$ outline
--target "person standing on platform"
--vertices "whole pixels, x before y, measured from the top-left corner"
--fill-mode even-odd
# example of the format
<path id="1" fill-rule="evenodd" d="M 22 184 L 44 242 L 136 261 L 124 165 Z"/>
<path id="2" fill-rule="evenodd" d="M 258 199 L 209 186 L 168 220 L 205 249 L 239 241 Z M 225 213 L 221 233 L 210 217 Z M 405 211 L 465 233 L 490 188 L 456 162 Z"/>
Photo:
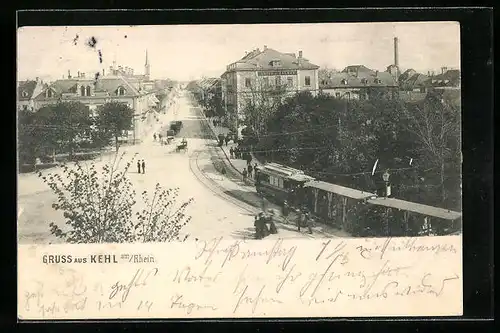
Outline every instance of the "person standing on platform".
<path id="1" fill-rule="evenodd" d="M 243 181 L 246 181 L 247 177 L 247 169 L 245 169 L 247 168 L 243 169 L 242 173 L 243 175 Z"/>
<path id="2" fill-rule="evenodd" d="M 137 167 L 139 175 L 141 172 L 141 164 L 139 160 L 137 162 Z"/>
<path id="3" fill-rule="evenodd" d="M 145 169 L 146 165 L 144 159 L 142 161 L 142 173 L 145 174 Z"/>
<path id="4" fill-rule="evenodd" d="M 252 176 L 253 168 L 251 164 L 248 164 L 247 168 L 248 172 L 248 175 L 250 179 L 254 178 Z"/>
<path id="5" fill-rule="evenodd" d="M 153 134 L 154 141 L 156 141 L 156 133 Z"/>

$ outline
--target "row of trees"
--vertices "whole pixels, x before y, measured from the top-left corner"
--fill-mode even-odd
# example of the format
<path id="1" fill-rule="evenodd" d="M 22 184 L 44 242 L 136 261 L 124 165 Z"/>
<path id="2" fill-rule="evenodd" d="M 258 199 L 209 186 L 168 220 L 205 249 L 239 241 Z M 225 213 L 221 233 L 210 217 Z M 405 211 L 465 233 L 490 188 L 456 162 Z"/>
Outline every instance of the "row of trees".
<path id="1" fill-rule="evenodd" d="M 255 153 L 263 158 L 299 168 L 316 177 L 334 183 L 364 190 L 376 190 L 383 186 L 382 174 L 386 169 L 390 170 L 393 195 L 399 198 L 454 209 L 460 209 L 461 157 L 460 112 L 456 105 L 442 93 L 435 91 L 429 93 L 426 99 L 418 103 L 408 104 L 398 99 L 374 98 L 367 100 L 343 100 L 320 94 L 315 97 L 308 93 L 300 93 L 285 100 L 274 108 L 268 108 L 263 132 L 257 135 L 255 127 L 252 135 L 258 137 Z M 251 117 L 255 109 L 250 103 L 244 111 Z M 373 166 L 378 159 L 376 174 L 372 175 Z M 250 120 L 247 125 L 253 127 Z"/>
<path id="2" fill-rule="evenodd" d="M 75 152 L 82 148 L 98 149 L 108 145 L 114 140 L 116 150 L 118 150 L 119 138 L 123 133 L 131 128 L 134 112 L 127 104 L 116 102 L 109 102 L 99 107 L 94 114 L 83 104 L 79 102 L 60 102 L 53 105 L 44 106 L 35 112 L 20 110 L 18 114 L 18 140 L 19 158 L 21 164 L 33 164 L 37 157 L 44 159 L 57 153 L 68 153 L 71 161 Z"/>

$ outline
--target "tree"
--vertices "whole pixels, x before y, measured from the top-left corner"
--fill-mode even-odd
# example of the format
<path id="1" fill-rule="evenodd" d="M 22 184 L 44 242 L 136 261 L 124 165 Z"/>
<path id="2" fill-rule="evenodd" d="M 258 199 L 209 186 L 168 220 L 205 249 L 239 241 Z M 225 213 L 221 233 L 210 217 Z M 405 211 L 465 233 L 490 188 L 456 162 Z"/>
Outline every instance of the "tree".
<path id="1" fill-rule="evenodd" d="M 88 140 L 91 135 L 92 118 L 89 111 L 82 103 L 76 102 L 60 102 L 56 104 L 44 106 L 34 113 L 27 113 L 27 111 L 20 111 L 19 116 L 19 122 L 20 158 L 22 154 L 22 159 L 32 163 L 36 157 L 43 157 L 49 154 L 54 154 L 57 149 L 69 153 L 71 159 L 75 150 L 84 140 Z"/>
<path id="2" fill-rule="evenodd" d="M 101 139 L 109 142 L 110 138 L 114 138 L 116 152 L 119 148 L 119 137 L 123 136 L 123 132 L 131 129 L 134 112 L 127 104 L 113 101 L 105 104 L 98 108 L 96 123 L 99 135 Z"/>
<path id="3" fill-rule="evenodd" d="M 434 91 L 429 93 L 427 97 L 423 102 L 406 109 L 405 115 L 407 118 L 406 130 L 412 135 L 418 144 L 413 151 L 418 154 L 428 169 L 432 169 L 432 173 L 427 177 L 428 182 L 432 182 L 432 174 L 437 175 L 437 186 L 439 189 L 439 200 L 441 204 L 445 204 L 447 200 L 447 187 L 450 187 L 451 192 L 455 192 L 459 191 L 458 186 L 459 182 L 461 158 L 460 121 L 460 110 L 455 107 L 452 101 L 447 98 L 445 94 Z"/>
<path id="4" fill-rule="evenodd" d="M 56 127 L 55 136 L 56 134 L 56 140 L 67 152 L 68 150 L 70 160 L 72 159 L 75 150 L 83 140 L 88 139 L 90 133 L 92 122 L 89 109 L 83 104 L 79 102 L 60 102 L 50 108 L 54 111 L 53 121 Z"/>
<path id="5" fill-rule="evenodd" d="M 261 134 L 267 131 L 266 126 L 270 117 L 282 103 L 287 96 L 287 88 L 285 85 L 277 84 L 271 84 L 262 77 L 257 77 L 257 79 L 251 79 L 250 84 L 241 95 L 244 102 L 243 109 L 243 113 L 245 120 L 245 125 L 250 127 L 256 135 L 258 139 Z"/>
<path id="6" fill-rule="evenodd" d="M 137 197 L 136 192 L 127 176 L 128 171 L 134 159 L 128 161 L 123 167 L 119 166 L 123 162 L 124 153 L 120 157 L 116 154 L 114 161 L 103 166 L 101 172 L 97 170 L 93 161 L 85 165 L 77 162 L 74 168 L 63 166 L 62 174 L 52 173 L 45 176 L 39 175 L 42 179 L 58 197 L 58 202 L 53 204 L 53 208 L 63 212 L 68 227 L 66 231 L 50 222 L 51 233 L 69 243 L 148 242 L 166 242 L 179 239 L 181 229 L 192 219 L 184 213 L 191 200 L 178 204 L 178 189 L 164 189 L 157 183 L 151 198 L 148 192 L 144 191 L 141 195 L 143 206 L 137 207 Z"/>

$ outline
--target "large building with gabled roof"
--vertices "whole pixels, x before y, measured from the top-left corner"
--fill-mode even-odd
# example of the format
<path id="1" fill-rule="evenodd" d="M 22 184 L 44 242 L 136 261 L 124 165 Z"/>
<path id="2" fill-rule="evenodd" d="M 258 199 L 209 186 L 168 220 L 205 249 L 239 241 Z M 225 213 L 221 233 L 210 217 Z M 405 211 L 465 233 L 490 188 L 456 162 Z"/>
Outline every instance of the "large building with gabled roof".
<path id="1" fill-rule="evenodd" d="M 83 103 L 92 112 L 96 112 L 98 107 L 112 101 L 125 103 L 135 111 L 134 122 L 133 128 L 126 134 L 127 140 L 134 141 L 140 140 L 150 126 L 154 121 L 155 109 L 159 102 L 153 91 L 143 89 L 138 85 L 121 76 L 107 76 L 96 78 L 98 79 L 81 76 L 57 80 L 43 89 L 39 93 L 34 99 L 34 104 L 36 109 L 62 101 L 77 101 Z"/>
<path id="2" fill-rule="evenodd" d="M 228 65 L 222 77 L 222 97 L 230 127 L 235 130 L 241 121 L 246 120 L 243 112 L 245 105 L 258 94 L 260 99 L 271 96 L 273 90 L 283 92 L 282 96 L 301 91 L 309 91 L 315 95 L 318 91 L 318 66 L 312 63 L 304 57 L 302 51 L 296 53 L 284 53 L 265 46 L 263 50 L 257 49 L 247 52 L 244 57 Z"/>

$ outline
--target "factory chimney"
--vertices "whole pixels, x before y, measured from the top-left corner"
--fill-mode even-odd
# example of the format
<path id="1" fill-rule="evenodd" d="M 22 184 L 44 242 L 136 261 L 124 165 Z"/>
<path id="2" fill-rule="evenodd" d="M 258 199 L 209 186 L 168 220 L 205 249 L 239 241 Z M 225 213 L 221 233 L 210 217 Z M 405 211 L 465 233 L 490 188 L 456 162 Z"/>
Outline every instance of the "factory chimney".
<path id="1" fill-rule="evenodd" d="M 394 39 L 394 64 L 397 68 L 399 66 L 398 51 L 398 39 L 396 36 Z"/>

